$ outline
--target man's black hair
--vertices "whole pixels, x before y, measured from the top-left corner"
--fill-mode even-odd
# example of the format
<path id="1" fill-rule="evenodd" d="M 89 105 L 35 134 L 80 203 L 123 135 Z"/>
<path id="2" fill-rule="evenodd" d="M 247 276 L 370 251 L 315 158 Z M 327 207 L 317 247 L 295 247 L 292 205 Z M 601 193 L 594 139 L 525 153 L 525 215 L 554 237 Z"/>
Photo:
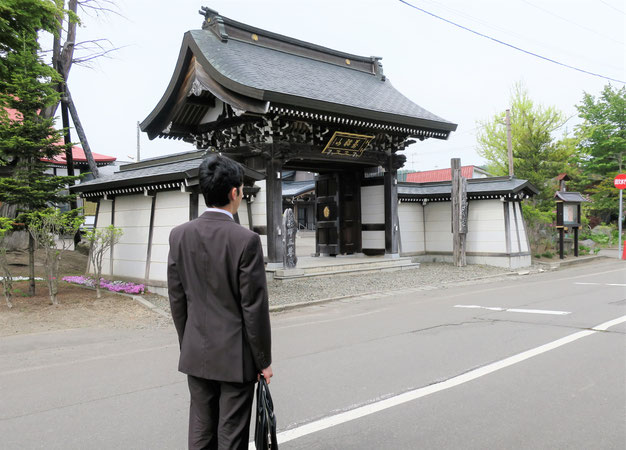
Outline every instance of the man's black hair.
<path id="1" fill-rule="evenodd" d="M 216 206 L 221 207 L 227 205 L 230 201 L 228 197 L 229 192 L 233 187 L 237 188 L 237 193 L 243 183 L 244 171 L 241 165 L 227 157 L 215 154 L 204 159 L 200 165 L 199 170 L 199 184 L 207 206 L 212 207 Z"/>

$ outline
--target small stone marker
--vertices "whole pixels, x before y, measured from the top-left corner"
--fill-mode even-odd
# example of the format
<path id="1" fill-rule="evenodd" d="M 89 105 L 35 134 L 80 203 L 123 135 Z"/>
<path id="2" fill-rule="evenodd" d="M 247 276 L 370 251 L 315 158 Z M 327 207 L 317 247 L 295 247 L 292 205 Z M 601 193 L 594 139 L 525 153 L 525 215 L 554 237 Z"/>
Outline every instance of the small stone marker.
<path id="1" fill-rule="evenodd" d="M 297 223 L 294 216 L 293 210 L 289 208 L 285 210 L 283 217 L 283 266 L 287 269 L 295 268 L 297 263 L 296 248 L 296 243 Z"/>

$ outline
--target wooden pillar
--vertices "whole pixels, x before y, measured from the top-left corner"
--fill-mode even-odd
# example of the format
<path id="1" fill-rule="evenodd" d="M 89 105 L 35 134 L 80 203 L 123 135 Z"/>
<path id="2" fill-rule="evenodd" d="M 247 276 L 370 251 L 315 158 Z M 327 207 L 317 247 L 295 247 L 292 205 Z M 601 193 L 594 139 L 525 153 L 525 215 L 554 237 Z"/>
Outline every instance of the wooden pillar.
<path id="1" fill-rule="evenodd" d="M 153 241 L 154 227 L 155 210 L 156 202 L 156 192 L 152 192 L 154 193 L 148 197 L 151 197 L 151 206 L 149 224 L 148 240 L 146 258 L 145 272 L 144 277 L 147 283 L 148 279 L 149 280 L 151 261 L 152 245 Z M 147 194 L 144 195 L 148 196 Z"/>
<path id="2" fill-rule="evenodd" d="M 266 161 L 266 196 L 267 238 L 267 268 L 278 268 L 283 266 L 282 231 L 282 181 L 281 177 L 282 161 L 278 159 L 273 158 Z"/>
<path id="3" fill-rule="evenodd" d="M 113 277 L 114 265 L 114 252 L 115 246 L 116 245 L 112 244 L 109 251 L 110 263 L 110 274 L 109 274 L 112 280 Z M 114 197 L 110 200 L 112 200 L 111 209 L 111 225 L 115 227 L 115 202 L 116 198 Z"/>
<path id="4" fill-rule="evenodd" d="M 189 219 L 190 221 L 195 219 L 198 218 L 199 200 L 199 194 L 197 189 L 195 189 L 190 193 L 189 200 Z"/>
<path id="5" fill-rule="evenodd" d="M 579 256 L 579 248 L 578 227 L 574 227 L 574 256 L 577 257 Z"/>
<path id="6" fill-rule="evenodd" d="M 458 267 L 462 267 L 466 265 L 466 245 L 467 223 L 467 202 L 466 191 L 467 181 L 461 174 L 461 163 L 459 158 L 451 158 L 451 165 L 452 176 L 451 189 L 452 222 L 453 244 L 453 253 L 454 265 Z"/>
<path id="7" fill-rule="evenodd" d="M 384 199 L 385 221 L 385 255 L 391 257 L 399 257 L 399 244 L 398 199 L 397 171 L 392 167 L 392 157 L 390 156 L 388 160 L 388 164 L 384 176 Z"/>
<path id="8" fill-rule="evenodd" d="M 559 229 L 559 255 L 560 259 L 564 259 L 564 228 L 562 227 L 560 228 Z"/>

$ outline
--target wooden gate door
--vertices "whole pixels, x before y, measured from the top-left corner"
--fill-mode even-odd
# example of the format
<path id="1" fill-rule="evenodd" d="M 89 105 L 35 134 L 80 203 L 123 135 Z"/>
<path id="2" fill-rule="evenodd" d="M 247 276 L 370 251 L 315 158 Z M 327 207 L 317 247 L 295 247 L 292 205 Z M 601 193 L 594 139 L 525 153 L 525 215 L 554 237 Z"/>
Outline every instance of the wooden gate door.
<path id="1" fill-rule="evenodd" d="M 338 188 L 338 179 L 337 174 L 330 174 L 326 175 L 319 175 L 316 180 L 316 254 L 335 255 L 339 254 L 339 234 L 338 201 L 339 197 Z"/>
<path id="2" fill-rule="evenodd" d="M 346 172 L 339 175 L 339 239 L 340 247 L 339 249 L 341 254 L 352 254 L 361 252 L 361 216 L 360 193 L 360 173 Z"/>
<path id="3" fill-rule="evenodd" d="M 316 253 L 321 254 L 335 255 L 340 254 L 353 254 L 361 251 L 361 218 L 360 195 L 360 174 L 346 172 L 318 176 L 316 183 Z"/>

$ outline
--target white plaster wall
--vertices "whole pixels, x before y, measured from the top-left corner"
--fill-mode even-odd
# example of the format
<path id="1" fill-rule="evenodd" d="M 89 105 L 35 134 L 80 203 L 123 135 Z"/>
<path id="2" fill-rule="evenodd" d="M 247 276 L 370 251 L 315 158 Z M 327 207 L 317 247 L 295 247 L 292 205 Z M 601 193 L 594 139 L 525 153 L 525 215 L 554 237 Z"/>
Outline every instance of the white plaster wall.
<path id="1" fill-rule="evenodd" d="M 253 226 L 267 226 L 266 194 L 266 180 L 255 181 L 255 185 L 260 187 L 259 191 L 251 204 L 252 206 L 252 212 Z M 267 236 L 261 235 L 261 239 L 264 255 L 267 256 Z M 247 218 L 247 211 L 246 216 Z"/>
<path id="2" fill-rule="evenodd" d="M 108 200 L 100 199 L 99 201 L 100 203 L 97 220 L 97 229 L 107 228 L 111 224 L 111 216 L 113 200 Z M 108 251 L 103 255 L 102 266 L 102 275 L 110 275 L 110 252 Z M 88 272 L 93 273 L 93 268 L 90 263 L 88 266 Z"/>
<path id="3" fill-rule="evenodd" d="M 205 203 L 204 197 L 201 192 L 198 195 L 198 216 L 202 215 L 205 211 L 207 208 L 207 207 Z"/>
<path id="4" fill-rule="evenodd" d="M 520 249 L 516 231 L 517 231 L 517 224 L 515 218 L 513 208 L 514 210 L 515 202 L 507 202 L 507 206 L 509 214 L 510 234 L 511 249 L 511 253 L 519 253 Z M 520 238 L 521 241 L 521 235 Z"/>
<path id="5" fill-rule="evenodd" d="M 521 252 L 530 252 L 528 240 L 527 231 L 525 227 L 525 223 L 523 218 L 521 202 L 516 203 L 518 211 L 518 226 L 520 230 L 521 245 L 522 245 Z"/>
<path id="6" fill-rule="evenodd" d="M 148 242 L 152 198 L 141 194 L 137 195 L 116 196 L 115 211 L 115 226 L 122 228 L 123 232 L 119 242 L 115 245 L 113 271 L 114 275 L 137 278 L 144 278 L 145 272 Z"/>
<path id="7" fill-rule="evenodd" d="M 247 203 L 245 199 L 242 201 L 238 210 L 238 215 L 240 224 L 245 228 L 249 228 L 248 212 L 247 207 Z"/>
<path id="8" fill-rule="evenodd" d="M 421 203 L 417 203 L 407 202 L 398 204 L 398 211 L 401 242 L 402 247 L 401 249 L 402 253 L 412 253 L 425 251 L 424 234 L 424 220 L 423 207 Z"/>
<path id="9" fill-rule="evenodd" d="M 169 191 L 156 193 L 155 211 L 149 279 L 156 280 L 166 281 L 167 277 L 167 258 L 169 250 L 169 234 L 172 228 L 188 221 L 189 217 L 189 193 L 185 193 L 178 191 Z"/>
<path id="10" fill-rule="evenodd" d="M 453 239 L 451 229 L 451 206 L 450 202 L 429 202 L 423 207 L 424 215 L 425 237 L 425 250 L 428 252 L 453 252 Z"/>
<path id="11" fill-rule="evenodd" d="M 384 207 L 384 186 L 380 185 L 381 186 L 365 186 L 361 187 L 361 218 L 362 224 L 385 224 Z M 369 247 L 365 247 L 364 243 L 363 248 L 371 248 Z M 384 247 L 384 240 L 383 242 L 383 249 Z"/>
<path id="12" fill-rule="evenodd" d="M 362 231 L 362 249 L 385 249 L 385 231 Z"/>
<path id="13" fill-rule="evenodd" d="M 468 219 L 468 232 L 466 240 L 466 252 L 493 253 L 506 253 L 506 240 L 504 216 L 504 208 L 502 202 L 497 200 L 475 200 L 469 202 Z"/>
<path id="14" fill-rule="evenodd" d="M 479 264 L 513 269 L 531 266 L 531 259 L 530 255 L 524 256 L 510 256 L 506 255 L 500 256 L 471 256 L 467 255 L 467 264 Z"/>

